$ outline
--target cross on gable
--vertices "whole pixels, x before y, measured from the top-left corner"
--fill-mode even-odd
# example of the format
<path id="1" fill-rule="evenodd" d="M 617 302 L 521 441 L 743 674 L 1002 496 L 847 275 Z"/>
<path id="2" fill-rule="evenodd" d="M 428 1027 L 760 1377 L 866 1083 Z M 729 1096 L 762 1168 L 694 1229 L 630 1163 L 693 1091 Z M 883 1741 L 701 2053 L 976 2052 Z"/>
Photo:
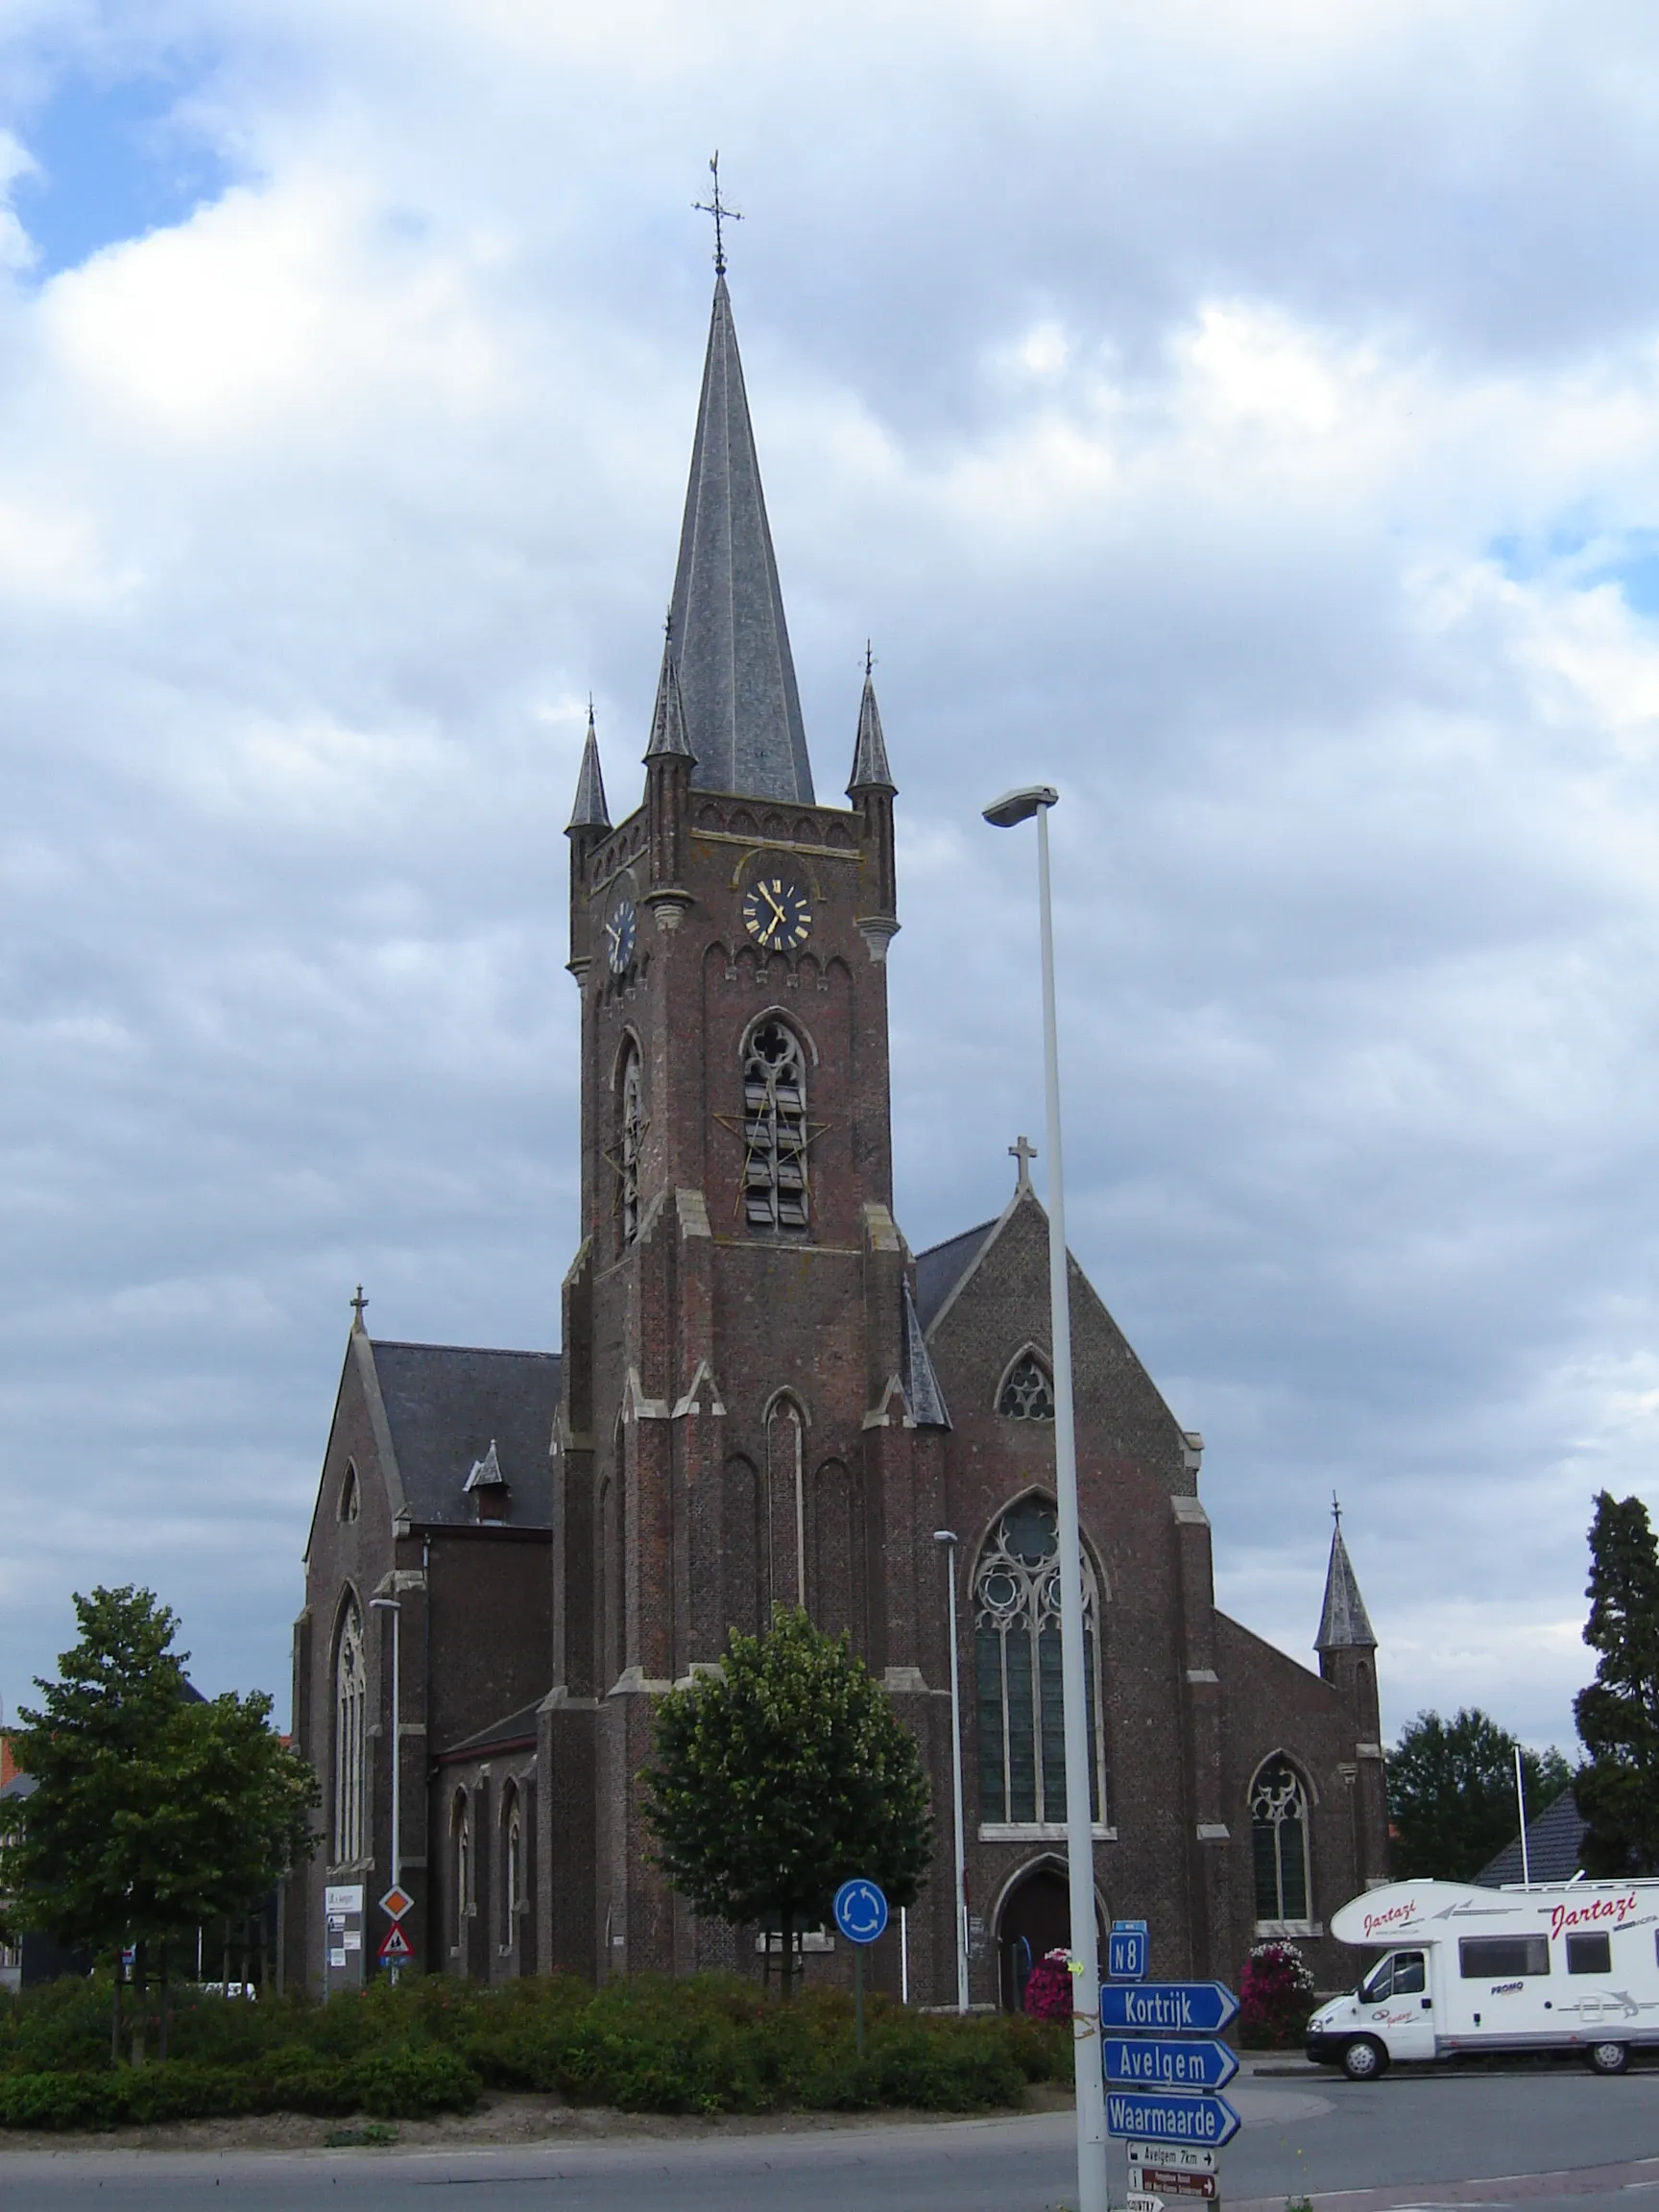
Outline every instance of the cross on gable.
<path id="1" fill-rule="evenodd" d="M 1018 1163 L 1017 1191 L 1031 1188 L 1028 1169 L 1030 1161 L 1039 1156 L 1037 1148 L 1031 1145 L 1026 1138 L 1022 1134 L 1015 1144 L 1007 1148 L 1010 1156 L 1016 1158 Z"/>
<path id="2" fill-rule="evenodd" d="M 354 1331 L 362 1332 L 364 1328 L 363 1314 L 366 1307 L 369 1302 L 364 1293 L 361 1283 L 356 1286 L 356 1294 L 349 1302 L 352 1308 L 354 1318 L 352 1326 Z"/>

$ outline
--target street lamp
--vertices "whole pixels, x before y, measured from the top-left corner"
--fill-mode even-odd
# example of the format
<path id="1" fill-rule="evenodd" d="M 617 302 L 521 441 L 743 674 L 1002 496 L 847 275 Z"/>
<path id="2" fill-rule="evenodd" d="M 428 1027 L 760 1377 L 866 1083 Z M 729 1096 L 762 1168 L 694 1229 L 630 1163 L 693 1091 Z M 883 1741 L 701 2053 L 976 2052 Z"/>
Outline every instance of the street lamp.
<path id="1" fill-rule="evenodd" d="M 958 1537 L 953 1529 L 935 1529 L 934 1541 L 945 1548 L 948 1578 L 953 1813 L 955 1936 L 958 2013 L 966 2014 L 970 2008 L 969 1985 L 968 1908 L 965 1861 L 964 1806 L 955 1585 L 955 1559 Z"/>
<path id="2" fill-rule="evenodd" d="M 395 1598 L 376 1597 L 370 1599 L 371 1609 L 388 1612 L 392 1615 L 391 1754 L 391 1884 L 393 1889 L 400 1888 L 400 1780 L 399 1644 L 400 1601 Z M 396 1984 L 398 1969 L 395 1962 L 391 1967 L 391 1979 Z"/>
<path id="3" fill-rule="evenodd" d="M 1070 1328 L 1064 1195 L 1047 815 L 1060 795 L 1049 785 L 1013 790 L 983 810 L 985 820 L 1004 830 L 1037 817 L 1046 1123 L 1050 1291 L 1053 1361 L 1066 1794 L 1080 2212 L 1107 2212 L 1103 2078 L 1099 2033 L 1099 1985 L 1094 1879 L 1090 1751 L 1083 1626 Z"/>

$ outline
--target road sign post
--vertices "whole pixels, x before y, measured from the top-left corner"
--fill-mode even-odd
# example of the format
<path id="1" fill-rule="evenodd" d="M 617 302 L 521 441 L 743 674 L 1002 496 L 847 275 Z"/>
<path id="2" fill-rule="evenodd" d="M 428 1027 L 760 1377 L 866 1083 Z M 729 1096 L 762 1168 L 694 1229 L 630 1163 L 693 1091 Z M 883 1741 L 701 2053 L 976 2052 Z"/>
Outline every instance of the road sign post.
<path id="1" fill-rule="evenodd" d="M 1127 2212 L 1207 2212 L 1220 2201 L 1215 2152 L 1238 2132 L 1241 2123 L 1238 2112 L 1217 2093 L 1238 2073 L 1238 2058 L 1217 2039 L 1239 2010 L 1234 1993 L 1218 1983 L 1150 1983 L 1131 1973 L 1138 1963 L 1144 1975 L 1144 1934 L 1136 1945 L 1131 1928 L 1118 1924 L 1108 1940 L 1115 1974 L 1119 1957 L 1125 1973 L 1101 1989 L 1102 2052 L 1108 2135 L 1127 2139 L 1129 2165 Z"/>
<path id="2" fill-rule="evenodd" d="M 888 1926 L 889 1911 L 885 1895 L 878 1885 L 864 1878 L 855 1878 L 843 1883 L 834 1895 L 832 1911 L 837 1928 L 854 1947 L 855 2048 L 860 2058 L 864 2056 L 863 1947 L 877 1940 Z"/>

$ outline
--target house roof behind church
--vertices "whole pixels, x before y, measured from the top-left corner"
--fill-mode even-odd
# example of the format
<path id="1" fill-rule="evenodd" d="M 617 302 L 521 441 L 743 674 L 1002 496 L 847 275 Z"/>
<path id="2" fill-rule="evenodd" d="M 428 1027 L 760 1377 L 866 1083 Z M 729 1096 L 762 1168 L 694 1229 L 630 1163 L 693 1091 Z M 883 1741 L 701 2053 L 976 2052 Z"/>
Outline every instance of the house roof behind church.
<path id="1" fill-rule="evenodd" d="M 511 1491 L 511 1524 L 521 1528 L 551 1526 L 550 1447 L 560 1395 L 561 1358 L 558 1355 L 375 1340 L 371 1349 L 410 1518 L 420 1523 L 473 1525 L 474 1511 L 465 1490 L 470 1470 L 494 1448 L 501 1477 Z"/>
<path id="2" fill-rule="evenodd" d="M 1568 1882 L 1581 1869 L 1588 1824 L 1578 1808 L 1571 1786 L 1527 1823 L 1527 1866 L 1532 1882 Z M 1492 1887 L 1520 1883 L 1524 1877 L 1519 1834 L 1474 1877 L 1478 1886 Z"/>
<path id="3" fill-rule="evenodd" d="M 928 1330 L 949 1297 L 967 1273 L 998 1223 L 988 1221 L 916 1256 L 916 1308 L 924 1331 Z"/>

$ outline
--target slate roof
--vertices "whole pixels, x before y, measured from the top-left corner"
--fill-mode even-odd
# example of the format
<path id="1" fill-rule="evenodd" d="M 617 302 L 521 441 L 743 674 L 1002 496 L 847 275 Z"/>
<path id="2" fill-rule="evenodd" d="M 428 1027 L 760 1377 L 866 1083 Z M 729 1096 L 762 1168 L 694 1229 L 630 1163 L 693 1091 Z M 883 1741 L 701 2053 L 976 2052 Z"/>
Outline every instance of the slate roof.
<path id="1" fill-rule="evenodd" d="M 867 670 L 861 701 L 855 742 L 854 760 L 847 793 L 850 798 L 865 788 L 895 792 L 872 678 Z"/>
<path id="2" fill-rule="evenodd" d="M 551 1524 L 550 1447 L 560 1395 L 561 1358 L 555 1355 L 374 1340 L 370 1346 L 409 1516 L 416 1523 L 474 1526 L 476 1514 L 463 1488 L 474 1464 L 486 1458 L 493 1441 L 502 1477 L 511 1489 L 507 1527 L 546 1527 Z"/>
<path id="3" fill-rule="evenodd" d="M 998 1224 L 993 1219 L 916 1256 L 916 1308 L 924 1330 L 928 1330 L 950 1295 L 968 1271 Z"/>
<path id="4" fill-rule="evenodd" d="M 907 1285 L 902 1292 L 902 1329 L 904 1363 L 903 1385 L 911 1418 L 918 1427 L 952 1427 L 943 1392 L 926 1347 L 923 1328 Z"/>
<path id="5" fill-rule="evenodd" d="M 1578 1809 L 1571 1787 L 1527 1823 L 1527 1853 L 1531 1882 L 1567 1882 L 1581 1869 L 1583 1846 L 1588 1825 Z M 1496 1888 L 1524 1879 L 1519 1835 L 1485 1865 L 1475 1878 L 1477 1885 Z"/>
<path id="6" fill-rule="evenodd" d="M 1345 1648 L 1375 1648 L 1377 1643 L 1339 1526 L 1334 1530 L 1320 1625 L 1314 1648 L 1321 1653 Z"/>
<path id="7" fill-rule="evenodd" d="M 443 1760 L 452 1762 L 468 1756 L 476 1756 L 500 1745 L 535 1740 L 537 1735 L 539 1705 L 533 1702 L 447 1747 L 438 1755 Z"/>
<path id="8" fill-rule="evenodd" d="M 670 615 L 671 647 L 679 680 L 685 735 L 695 760 L 690 781 L 698 788 L 813 804 L 813 783 L 783 609 L 727 285 L 722 276 L 716 285 Z"/>
<path id="9" fill-rule="evenodd" d="M 590 704 L 587 734 L 571 817 L 566 830 L 567 834 L 583 829 L 608 830 L 610 826 L 592 709 Z"/>

